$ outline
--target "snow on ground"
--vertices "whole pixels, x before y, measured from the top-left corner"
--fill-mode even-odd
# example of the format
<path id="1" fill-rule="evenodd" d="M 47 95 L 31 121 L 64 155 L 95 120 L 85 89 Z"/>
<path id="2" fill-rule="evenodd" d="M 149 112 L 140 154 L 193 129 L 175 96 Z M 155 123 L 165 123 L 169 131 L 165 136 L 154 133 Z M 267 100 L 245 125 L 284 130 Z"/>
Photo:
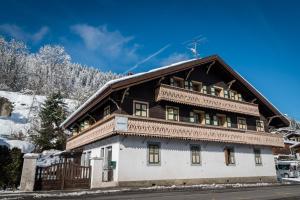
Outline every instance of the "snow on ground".
<path id="1" fill-rule="evenodd" d="M 14 133 L 17 133 L 21 131 L 25 134 L 29 128 L 32 126 L 32 122 L 37 119 L 39 111 L 43 102 L 44 102 L 47 96 L 31 95 L 27 95 L 20 93 L 16 92 L 0 91 L 0 97 L 6 97 L 9 101 L 13 103 L 14 107 L 11 117 L 0 117 L 0 136 L 4 137 L 8 137 Z M 77 101 L 68 99 L 64 100 L 67 104 L 69 111 L 72 112 L 76 108 Z"/>
<path id="2" fill-rule="evenodd" d="M 270 186 L 279 185 L 281 184 L 275 183 L 255 183 L 243 184 L 237 183 L 235 184 L 211 184 L 189 185 L 175 186 L 177 185 L 169 186 L 155 186 L 151 187 L 129 188 L 118 188 L 108 189 L 104 188 L 95 190 L 91 190 L 61 191 L 45 191 L 29 193 L 17 191 L 0 191 L 0 197 L 3 196 L 8 197 L 29 196 L 33 198 L 37 198 L 58 197 L 64 197 L 79 196 L 93 194 L 105 194 L 125 192 L 132 191 L 143 191 L 166 190 L 175 189 L 173 190 L 180 189 L 194 189 L 192 188 L 199 189 L 213 189 L 234 188 L 257 187 Z"/>
<path id="3" fill-rule="evenodd" d="M 1 138 L 0 136 L 0 146 L 6 146 L 10 149 L 16 148 L 20 149 L 22 153 L 31 153 L 34 149 L 34 145 L 31 143 L 26 141 L 16 140 L 8 140 L 5 138 Z"/>
<path id="4" fill-rule="evenodd" d="M 282 178 L 283 181 L 291 182 L 295 182 L 300 183 L 300 177 L 296 178 Z"/>

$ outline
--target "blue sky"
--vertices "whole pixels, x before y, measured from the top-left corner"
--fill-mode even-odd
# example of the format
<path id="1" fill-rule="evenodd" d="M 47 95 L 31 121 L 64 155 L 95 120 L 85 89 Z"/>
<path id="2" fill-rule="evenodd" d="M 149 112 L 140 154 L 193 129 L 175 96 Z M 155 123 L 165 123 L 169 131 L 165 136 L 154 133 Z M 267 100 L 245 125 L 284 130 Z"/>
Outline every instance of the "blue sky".
<path id="1" fill-rule="evenodd" d="M 113 1 L 105 0 L 101 1 L 91 0 L 87 1 L 55 0 L 48 1 L 16 0 L 1 0 L 0 15 L 0 34 L 6 37 L 13 37 L 25 41 L 33 52 L 37 51 L 43 44 L 58 44 L 64 46 L 75 62 L 94 66 L 104 71 L 111 70 L 118 73 L 122 73 L 135 66 L 134 72 L 144 71 L 161 65 L 193 57 L 183 42 L 200 35 L 205 39 L 199 46 L 200 57 L 204 57 L 213 54 L 218 54 L 229 64 L 265 95 L 268 99 L 283 112 L 300 120 L 300 68 L 297 59 L 300 53 L 300 1 L 278 0 L 268 0 L 252 1 L 248 0 L 226 1 L 219 0 L 195 1 L 184 0 L 180 1 L 173 0 L 133 1 Z"/>

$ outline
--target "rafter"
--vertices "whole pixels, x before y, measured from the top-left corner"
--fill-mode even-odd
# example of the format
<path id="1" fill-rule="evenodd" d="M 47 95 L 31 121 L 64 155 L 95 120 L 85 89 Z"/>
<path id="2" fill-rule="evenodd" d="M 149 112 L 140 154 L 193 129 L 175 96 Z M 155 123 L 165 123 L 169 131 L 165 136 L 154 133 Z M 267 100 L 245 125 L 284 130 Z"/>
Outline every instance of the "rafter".
<path id="1" fill-rule="evenodd" d="M 258 100 L 257 99 L 257 98 L 255 98 L 249 102 L 253 103 Z"/>
<path id="2" fill-rule="evenodd" d="M 121 101 L 121 105 L 122 104 L 125 98 L 125 97 L 127 94 L 129 90 L 129 88 L 126 88 L 124 92 L 123 93 Z"/>
<path id="3" fill-rule="evenodd" d="M 211 68 L 215 63 L 215 61 L 213 61 L 208 67 L 207 72 L 206 70 L 206 74 L 208 74 Z"/>
<path id="4" fill-rule="evenodd" d="M 274 116 L 267 118 L 267 125 L 269 126 L 271 122 L 274 118 L 278 118 L 282 116 L 283 115 L 274 115 Z"/>
<path id="5" fill-rule="evenodd" d="M 158 87 L 161 83 L 165 78 L 166 77 L 161 77 L 158 82 L 157 85 Z"/>
<path id="6" fill-rule="evenodd" d="M 195 68 L 191 68 L 187 75 L 185 79 L 186 81 L 188 79 L 191 73 L 194 69 Z"/>
<path id="7" fill-rule="evenodd" d="M 232 84 L 236 82 L 235 78 L 234 80 L 231 81 L 227 83 L 228 90 L 229 89 L 230 89 L 232 85 Z"/>
<path id="8" fill-rule="evenodd" d="M 116 101 L 110 97 L 107 99 L 111 101 L 117 106 L 118 111 L 119 109 L 120 111 L 120 107 Z"/>

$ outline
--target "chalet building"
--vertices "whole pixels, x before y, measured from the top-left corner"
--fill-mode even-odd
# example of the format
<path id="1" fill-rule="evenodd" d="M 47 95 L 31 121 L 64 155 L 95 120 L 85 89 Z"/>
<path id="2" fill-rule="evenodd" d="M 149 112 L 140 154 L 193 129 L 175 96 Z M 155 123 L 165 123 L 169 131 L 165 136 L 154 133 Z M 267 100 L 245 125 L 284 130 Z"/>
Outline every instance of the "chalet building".
<path id="1" fill-rule="evenodd" d="M 66 149 L 82 152 L 82 165 L 89 165 L 89 157 L 102 157 L 104 161 L 103 180 L 122 186 L 215 183 L 252 182 L 276 182 L 276 174 L 272 147 L 284 147 L 283 138 L 279 135 L 270 133 L 270 129 L 288 126 L 288 120 L 260 93 L 248 82 L 230 67 L 218 56 L 212 56 L 200 59 L 194 59 L 155 69 L 148 72 L 131 75 L 115 80 L 109 81 L 63 122 L 62 127 L 70 131 L 73 135 L 68 139 Z"/>

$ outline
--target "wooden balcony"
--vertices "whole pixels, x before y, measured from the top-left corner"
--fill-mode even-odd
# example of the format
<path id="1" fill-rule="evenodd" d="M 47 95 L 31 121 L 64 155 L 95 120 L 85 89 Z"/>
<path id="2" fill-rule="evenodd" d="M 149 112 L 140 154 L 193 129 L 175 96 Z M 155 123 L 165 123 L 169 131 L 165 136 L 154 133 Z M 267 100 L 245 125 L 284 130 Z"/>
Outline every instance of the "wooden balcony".
<path id="1" fill-rule="evenodd" d="M 194 91 L 187 90 L 182 88 L 162 84 L 156 89 L 155 96 L 155 101 L 159 101 L 163 100 L 178 103 L 202 107 L 215 109 L 232 112 L 237 113 L 250 115 L 255 116 L 259 116 L 259 112 L 258 105 L 256 104 L 240 101 L 228 99 L 226 98 L 209 95 Z"/>
<path id="2" fill-rule="evenodd" d="M 66 149 L 73 149 L 96 141 L 103 138 L 113 135 L 123 135 L 142 136 L 153 137 L 168 138 L 190 140 L 209 141 L 229 143 L 247 144 L 280 147 L 284 147 L 283 139 L 281 136 L 269 133 L 244 130 L 214 126 L 203 125 L 184 122 L 176 122 L 150 118 L 143 118 L 124 115 L 112 115 L 105 119 L 98 122 L 82 133 L 79 134 L 68 139 Z"/>

